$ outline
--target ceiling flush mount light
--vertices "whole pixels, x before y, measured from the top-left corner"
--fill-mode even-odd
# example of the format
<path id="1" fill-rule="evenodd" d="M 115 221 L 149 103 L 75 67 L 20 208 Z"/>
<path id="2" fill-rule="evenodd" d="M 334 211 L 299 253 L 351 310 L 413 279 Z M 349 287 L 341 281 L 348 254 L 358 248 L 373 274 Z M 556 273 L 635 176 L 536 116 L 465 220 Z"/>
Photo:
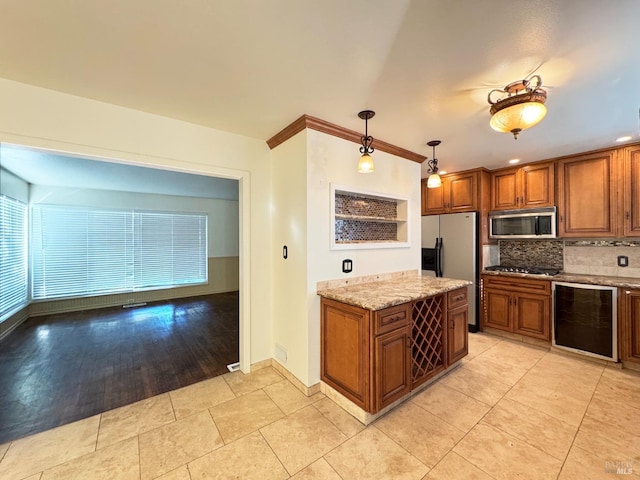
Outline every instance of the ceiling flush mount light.
<path id="1" fill-rule="evenodd" d="M 537 124 L 543 119 L 547 111 L 545 104 L 547 93 L 542 88 L 542 81 L 540 75 L 534 75 L 528 79 L 510 83 L 502 90 L 494 89 L 488 95 L 488 102 L 491 106 L 490 111 L 491 116 L 490 125 L 495 131 L 512 133 L 516 140 L 520 132 Z M 503 98 L 493 101 L 491 97 L 495 92 L 499 92 Z"/>
<path id="2" fill-rule="evenodd" d="M 430 174 L 427 181 L 427 188 L 437 188 L 442 185 L 442 181 L 440 176 L 438 173 L 438 161 L 435 155 L 435 147 L 442 142 L 439 140 L 432 140 L 427 143 L 427 145 L 433 147 L 433 158 L 428 161 L 428 173 Z"/>
<path id="3" fill-rule="evenodd" d="M 368 135 L 368 120 L 372 118 L 375 114 L 375 112 L 370 110 L 365 110 L 358 113 L 359 118 L 365 120 L 365 134 L 361 138 L 362 145 L 359 150 L 362 155 L 359 160 L 357 169 L 359 173 L 369 173 L 374 172 L 374 164 L 373 159 L 371 156 L 374 150 L 372 146 L 373 138 Z"/>
<path id="4" fill-rule="evenodd" d="M 623 142 L 628 141 L 632 139 L 632 136 L 623 136 L 616 139 L 616 142 Z"/>

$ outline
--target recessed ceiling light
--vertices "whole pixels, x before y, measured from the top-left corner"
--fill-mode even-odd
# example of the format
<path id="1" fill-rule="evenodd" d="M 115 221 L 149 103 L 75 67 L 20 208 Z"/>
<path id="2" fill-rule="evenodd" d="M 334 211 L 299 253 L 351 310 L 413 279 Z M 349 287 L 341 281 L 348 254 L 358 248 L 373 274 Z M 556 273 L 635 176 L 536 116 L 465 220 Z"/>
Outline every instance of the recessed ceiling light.
<path id="1" fill-rule="evenodd" d="M 514 158 L 516 159 L 512 159 L 507 162 L 510 164 L 516 164 L 520 162 L 520 159 Z"/>
<path id="2" fill-rule="evenodd" d="M 616 142 L 624 142 L 632 139 L 632 136 L 623 136 L 616 139 Z"/>

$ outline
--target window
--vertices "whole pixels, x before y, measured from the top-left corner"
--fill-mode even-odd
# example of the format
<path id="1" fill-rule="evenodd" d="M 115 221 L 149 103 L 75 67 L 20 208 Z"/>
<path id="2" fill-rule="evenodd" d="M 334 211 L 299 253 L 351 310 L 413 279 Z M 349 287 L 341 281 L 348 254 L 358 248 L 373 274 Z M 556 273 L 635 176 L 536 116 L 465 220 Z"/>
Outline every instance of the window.
<path id="1" fill-rule="evenodd" d="M 92 208 L 48 205 L 34 205 L 32 213 L 32 295 L 34 299 L 45 299 L 117 293 L 207 283 L 207 215 L 200 213 L 174 213 L 128 210 L 104 210 Z"/>
<path id="2" fill-rule="evenodd" d="M 13 311 L 26 304 L 28 299 L 27 280 L 27 213 L 26 204 L 12 198 L 0 194 L 0 319 L 8 317 Z"/>

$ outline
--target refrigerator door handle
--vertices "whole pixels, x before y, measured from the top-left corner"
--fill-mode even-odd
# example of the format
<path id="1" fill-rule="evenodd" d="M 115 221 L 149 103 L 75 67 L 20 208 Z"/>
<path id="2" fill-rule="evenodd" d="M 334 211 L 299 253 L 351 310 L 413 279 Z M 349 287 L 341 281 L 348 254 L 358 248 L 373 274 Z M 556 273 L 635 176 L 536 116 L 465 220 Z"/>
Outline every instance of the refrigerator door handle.
<path id="1" fill-rule="evenodd" d="M 439 237 L 437 238 L 436 239 L 436 277 L 441 277 L 443 276 L 442 267 L 442 253 L 443 239 Z"/>

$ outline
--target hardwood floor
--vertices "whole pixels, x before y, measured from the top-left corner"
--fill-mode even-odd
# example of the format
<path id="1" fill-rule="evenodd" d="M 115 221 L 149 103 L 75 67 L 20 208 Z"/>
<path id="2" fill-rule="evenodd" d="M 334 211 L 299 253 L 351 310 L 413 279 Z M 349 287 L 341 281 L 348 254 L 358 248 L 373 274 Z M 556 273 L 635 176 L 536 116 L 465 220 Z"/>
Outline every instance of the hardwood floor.
<path id="1" fill-rule="evenodd" d="M 30 318 L 0 342 L 0 444 L 93 415 L 225 373 L 227 364 L 238 362 L 239 339 L 238 291 L 159 303 L 128 309 L 119 307 Z"/>

